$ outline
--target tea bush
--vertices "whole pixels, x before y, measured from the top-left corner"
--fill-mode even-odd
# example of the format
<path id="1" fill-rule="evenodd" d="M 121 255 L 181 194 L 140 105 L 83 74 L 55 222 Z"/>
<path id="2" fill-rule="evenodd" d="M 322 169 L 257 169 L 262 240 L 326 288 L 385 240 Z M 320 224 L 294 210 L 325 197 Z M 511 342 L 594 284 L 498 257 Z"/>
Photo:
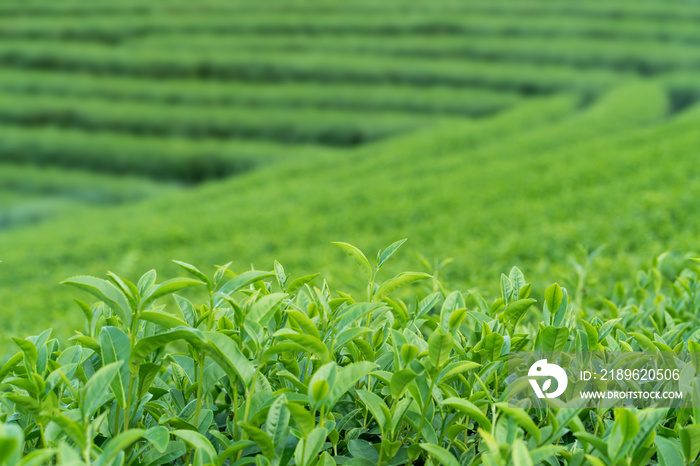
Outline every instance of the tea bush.
<path id="1" fill-rule="evenodd" d="M 377 111 L 370 114 L 343 110 L 315 109 L 299 109 L 294 112 L 281 112 L 277 109 L 210 105 L 171 106 L 135 101 L 122 102 L 97 98 L 75 98 L 71 96 L 35 96 L 23 94 L 2 98 L 6 104 L 0 112 L 0 122 L 28 126 L 49 126 L 75 128 L 90 131 L 103 131 L 108 130 L 135 134 L 197 138 L 221 138 L 260 139 L 291 143 L 306 143 L 315 142 L 321 144 L 350 146 L 435 123 L 440 121 L 429 121 L 420 115 L 395 112 Z"/>
<path id="2" fill-rule="evenodd" d="M 159 180 L 192 183 L 221 178 L 245 172 L 254 167 L 268 165 L 272 162 L 297 157 L 301 159 L 310 158 L 319 153 L 318 148 L 301 144 L 292 146 L 263 141 L 229 141 L 210 139 L 192 140 L 176 137 L 165 139 L 106 131 L 91 133 L 73 129 L 48 126 L 42 127 L 27 127 L 16 125 L 2 125 L 0 131 L 0 163 L 32 163 L 37 165 L 62 167 L 68 169 L 79 167 L 86 171 L 99 172 L 115 175 L 137 175 Z M 325 149 L 323 153 L 332 154 L 331 149 Z"/>
<path id="3" fill-rule="evenodd" d="M 0 369 L 0 465 L 70 465 L 249 464 L 286 466 L 438 464 L 446 466 L 481 464 L 603 465 L 692 464 L 700 451 L 700 434 L 694 410 L 620 408 L 604 402 L 595 408 L 558 407 L 556 402 L 541 410 L 526 410 L 506 402 L 508 390 L 506 360 L 510 352 L 523 350 L 570 351 L 697 350 L 700 346 L 696 318 L 700 280 L 698 263 L 669 255 L 659 256 L 651 268 L 640 271 L 632 288 L 617 287 L 610 299 L 592 299 L 587 290 L 586 265 L 577 266 L 578 285 L 569 291 L 556 283 L 546 288 L 542 302 L 530 298 L 532 287 L 517 267 L 501 277 L 501 296 L 490 303 L 474 291 L 451 291 L 428 273 L 405 272 L 384 280 L 382 267 L 406 240 L 401 240 L 378 252 L 373 265 L 360 250 L 346 243 L 335 243 L 356 263 L 368 288 L 360 296 L 334 290 L 314 274 L 291 278 L 277 261 L 273 271 L 250 270 L 237 275 L 224 264 L 211 277 L 188 263 L 176 262 L 190 276 L 157 283 L 156 271 L 148 271 L 135 283 L 109 272 L 107 280 L 84 275 L 64 281 L 99 299 L 92 305 L 76 300 L 87 321 L 70 346 L 61 346 L 48 329 L 37 336 L 13 339 L 19 350 Z M 206 299 L 194 302 L 177 294 L 195 286 L 205 291 Z M 411 282 L 423 285 L 406 293 Z"/>
<path id="4" fill-rule="evenodd" d="M 469 116 L 479 116 L 486 115 L 522 102 L 522 96 L 514 92 L 492 91 L 482 88 L 461 88 L 458 93 L 453 87 L 437 86 L 422 87 L 419 93 L 413 86 L 385 85 L 367 86 L 349 83 L 320 85 L 305 82 L 260 83 L 177 80 L 162 81 L 153 86 L 151 81 L 129 77 L 95 76 L 83 73 L 37 71 L 33 70 L 5 70 L 0 77 L 0 89 L 9 92 L 25 94 L 107 98 L 117 100 L 136 100 L 140 102 L 165 103 L 181 106 L 193 104 L 257 106 L 281 109 L 298 108 L 339 109 L 361 111 L 391 111 L 415 113 L 444 113 Z"/>
<path id="5" fill-rule="evenodd" d="M 600 92 L 625 82 L 634 77 L 635 73 L 593 68 L 576 69 L 563 65 L 543 65 L 475 60 L 377 56 L 361 54 L 303 53 L 268 52 L 263 54 L 243 49 L 223 54 L 217 50 L 163 52 L 157 49 L 122 46 L 115 47 L 87 42 L 65 42 L 56 47 L 54 43 L 39 41 L 9 41 L 0 44 L 0 64 L 14 68 L 89 72 L 100 75 L 119 75 L 149 78 L 166 78 L 261 82 L 281 82 L 292 81 L 330 83 L 394 84 L 418 86 L 481 86 L 491 89 L 532 94 L 569 90 L 592 93 Z"/>

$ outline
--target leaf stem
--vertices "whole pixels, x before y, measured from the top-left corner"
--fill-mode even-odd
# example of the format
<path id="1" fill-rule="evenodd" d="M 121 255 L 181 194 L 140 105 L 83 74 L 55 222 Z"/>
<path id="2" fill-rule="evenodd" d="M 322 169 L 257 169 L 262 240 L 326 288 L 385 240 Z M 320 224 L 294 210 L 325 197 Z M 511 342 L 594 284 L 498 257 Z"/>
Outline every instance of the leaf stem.
<path id="1" fill-rule="evenodd" d="M 202 406 L 202 389 L 204 373 L 204 362 L 205 358 L 204 354 L 200 353 L 198 359 L 198 371 L 197 384 L 198 382 L 196 398 L 197 396 L 197 402 L 195 415 L 194 422 L 195 427 L 199 428 L 199 418 Z"/>
<path id="2" fill-rule="evenodd" d="M 422 428 L 424 423 L 428 405 L 432 399 L 432 393 L 436 383 L 436 377 L 434 377 L 432 381 L 430 386 L 429 395 L 425 401 L 421 414 L 421 419 L 416 434 L 416 440 L 419 440 L 422 433 Z"/>

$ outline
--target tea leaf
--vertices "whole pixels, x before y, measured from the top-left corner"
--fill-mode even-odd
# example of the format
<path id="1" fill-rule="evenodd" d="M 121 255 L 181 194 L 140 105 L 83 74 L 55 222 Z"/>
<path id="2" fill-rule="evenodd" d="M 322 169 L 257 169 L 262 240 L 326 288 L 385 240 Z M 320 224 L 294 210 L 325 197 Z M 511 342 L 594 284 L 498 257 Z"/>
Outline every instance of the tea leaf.
<path id="1" fill-rule="evenodd" d="M 639 431 L 639 424 L 634 414 L 629 410 L 622 408 L 615 408 L 615 418 L 608 445 L 608 457 L 615 460 L 625 455 L 629 445 L 625 445 L 634 438 Z"/>
<path id="2" fill-rule="evenodd" d="M 315 273 L 300 277 L 296 279 L 289 283 L 286 290 L 287 293 L 292 294 L 296 292 L 300 289 L 305 285 L 312 282 L 320 273 Z"/>
<path id="3" fill-rule="evenodd" d="M 315 424 L 313 416 L 306 409 L 300 405 L 296 403 L 288 402 L 286 405 L 295 421 L 297 428 L 302 432 L 304 437 L 308 436 L 314 428 Z"/>
<path id="4" fill-rule="evenodd" d="M 131 429 L 116 436 L 108 441 L 105 447 L 95 463 L 96 466 L 110 466 L 118 455 L 139 440 L 144 437 L 147 431 L 140 429 Z"/>
<path id="5" fill-rule="evenodd" d="M 13 337 L 12 339 L 20 348 L 24 356 L 25 364 L 27 368 L 31 368 L 32 371 L 36 371 L 36 367 L 38 359 L 38 354 L 36 346 L 31 342 L 27 340 Z"/>
<path id="6" fill-rule="evenodd" d="M 454 456 L 442 447 L 433 444 L 427 443 L 418 445 L 441 463 L 444 466 L 460 466 L 460 464 Z"/>
<path id="7" fill-rule="evenodd" d="M 328 433 L 326 429 L 322 427 L 317 427 L 297 444 L 294 455 L 296 464 L 303 466 L 307 466 L 315 461 L 323 445 Z"/>
<path id="8" fill-rule="evenodd" d="M 147 430 L 143 436 L 146 439 L 150 441 L 150 442 L 158 452 L 163 453 L 167 450 L 168 445 L 169 441 L 169 432 L 167 428 L 163 426 L 156 426 Z"/>
<path id="9" fill-rule="evenodd" d="M 284 333 L 279 336 L 283 336 L 286 339 L 290 340 L 304 348 L 304 350 L 314 354 L 320 360 L 322 364 L 329 362 L 330 356 L 328 349 L 319 339 L 311 335 L 307 335 L 295 333 Z"/>
<path id="10" fill-rule="evenodd" d="M 264 456 L 270 460 L 274 458 L 275 454 L 275 449 L 272 441 L 265 432 L 258 428 L 247 424 L 243 422 L 239 422 L 238 424 L 245 432 L 257 445 Z"/>
<path id="11" fill-rule="evenodd" d="M 276 451 L 277 452 L 278 448 L 284 445 L 283 443 L 289 423 L 290 417 L 290 413 L 287 405 L 287 397 L 283 394 L 277 397 L 268 412 L 265 424 L 265 428 L 267 435 L 271 438 Z"/>
<path id="12" fill-rule="evenodd" d="M 123 293 L 111 283 L 105 280 L 94 277 L 86 276 L 78 276 L 62 281 L 61 284 L 71 285 L 86 291 L 107 304 L 120 318 L 128 327 L 131 323 L 131 311 L 127 300 Z"/>
<path id="13" fill-rule="evenodd" d="M 21 457 L 24 439 L 24 436 L 22 430 L 19 426 L 10 424 L 0 423 L 0 465 L 11 465 L 18 464 Z"/>
<path id="14" fill-rule="evenodd" d="M 406 368 L 398 371 L 392 375 L 391 380 L 390 387 L 391 393 L 394 398 L 398 400 L 403 394 L 407 388 L 410 383 L 416 378 L 417 374 L 410 368 Z"/>
<path id="15" fill-rule="evenodd" d="M 246 318 L 249 321 L 254 321 L 264 328 L 274 316 L 275 311 L 285 297 L 286 293 L 275 293 L 263 297 L 257 300 L 252 306 Z"/>
<path id="16" fill-rule="evenodd" d="M 657 436 L 654 441 L 658 448 L 657 453 L 659 460 L 659 466 L 675 466 L 683 464 L 683 458 L 677 441 L 664 438 L 665 437 Z"/>
<path id="17" fill-rule="evenodd" d="M 432 278 L 430 274 L 415 272 L 403 272 L 392 278 L 382 283 L 377 290 L 374 296 L 373 301 L 377 302 L 382 300 L 392 292 L 410 283 L 427 278 Z"/>
<path id="18" fill-rule="evenodd" d="M 164 312 L 154 311 L 143 311 L 139 314 L 139 318 L 156 324 L 166 329 L 169 329 L 177 327 L 187 327 L 190 325 L 188 323 L 172 315 L 168 314 Z"/>
<path id="19" fill-rule="evenodd" d="M 541 432 L 532 419 L 522 408 L 506 405 L 508 404 L 500 403 L 496 405 L 499 410 L 505 413 L 515 420 L 515 421 L 539 443 L 541 440 Z"/>
<path id="20" fill-rule="evenodd" d="M 179 291 L 188 288 L 205 284 L 204 281 L 186 278 L 174 278 L 151 288 L 143 295 L 140 307 L 142 310 L 147 308 L 154 301 L 159 298 Z"/>
<path id="21" fill-rule="evenodd" d="M 271 278 L 276 275 L 272 272 L 251 270 L 243 273 L 233 278 L 226 283 L 219 289 L 219 293 L 229 295 L 253 283 L 267 278 Z"/>
<path id="22" fill-rule="evenodd" d="M 375 394 L 369 391 L 359 389 L 357 393 L 360 399 L 366 407 L 371 413 L 373 417 L 379 426 L 379 427 L 382 432 L 386 432 L 388 420 L 385 415 L 382 406 L 386 407 L 383 401 Z"/>
<path id="23" fill-rule="evenodd" d="M 368 260 L 364 254 L 356 247 L 350 244 L 342 242 L 331 242 L 338 247 L 355 261 L 365 274 L 368 281 L 371 281 L 373 277 L 373 270 Z"/>
<path id="24" fill-rule="evenodd" d="M 383 251 L 381 253 L 378 261 L 377 268 L 380 268 L 398 249 L 400 247 L 407 241 L 407 238 L 404 238 L 393 243 L 389 246 Z"/>
<path id="25" fill-rule="evenodd" d="M 542 350 L 546 352 L 554 352 L 561 351 L 564 349 L 569 337 L 569 332 L 568 328 L 551 326 L 543 329 L 539 332 L 538 337 Z"/>
<path id="26" fill-rule="evenodd" d="M 697 457 L 700 452 L 700 425 L 696 424 L 692 424 L 681 428 L 679 432 L 679 436 L 683 452 L 687 463 L 692 463 Z"/>
<path id="27" fill-rule="evenodd" d="M 238 376 L 247 386 L 250 385 L 255 371 L 252 365 L 248 360 L 241 352 L 236 344 L 228 337 L 219 333 L 213 332 L 202 332 L 208 341 L 209 339 L 209 344 L 204 344 L 197 340 L 192 341 L 194 346 L 203 350 L 227 373 L 232 381 Z"/>
<path id="28" fill-rule="evenodd" d="M 510 329 L 514 329 L 518 322 L 522 319 L 526 312 L 536 301 L 532 299 L 520 299 L 508 305 L 505 310 L 505 321 Z"/>
<path id="29" fill-rule="evenodd" d="M 196 329 L 188 327 L 177 327 L 159 334 L 142 339 L 134 347 L 130 356 L 130 366 L 134 368 L 137 367 L 144 362 L 146 357 L 155 350 L 176 340 L 183 339 L 193 344 L 204 344 L 207 340 L 203 333 Z"/>
<path id="30" fill-rule="evenodd" d="M 173 262 L 184 269 L 194 276 L 199 280 L 207 285 L 207 287 L 211 290 L 213 286 L 212 282 L 207 276 L 194 266 L 190 264 L 177 260 L 173 260 Z"/>
<path id="31" fill-rule="evenodd" d="M 297 326 L 301 328 L 303 332 L 316 338 L 316 339 L 320 339 L 320 335 L 316 326 L 308 317 L 300 312 L 293 310 L 287 310 L 286 312 L 289 318 L 295 322 Z"/>
<path id="32" fill-rule="evenodd" d="M 188 430 L 174 430 L 170 432 L 170 434 L 180 438 L 199 452 L 203 453 L 203 459 L 208 463 L 214 462 L 217 455 L 215 450 L 207 438 L 197 432 L 195 432 Z"/>
<path id="33" fill-rule="evenodd" d="M 100 329 L 100 343 L 102 350 L 102 359 L 105 366 L 115 362 L 122 362 L 119 371 L 119 376 L 115 377 L 110 386 L 120 407 L 125 410 L 127 402 L 129 381 L 130 377 L 129 363 L 130 355 L 130 339 L 123 331 L 116 327 L 108 326 Z"/>
<path id="34" fill-rule="evenodd" d="M 114 378 L 118 375 L 120 368 L 124 363 L 120 360 L 104 366 L 94 374 L 83 388 L 81 392 L 81 397 L 82 401 L 81 410 L 84 420 L 87 421 L 102 404 L 105 400 L 105 395 Z"/>
<path id="35" fill-rule="evenodd" d="M 379 454 L 376 448 L 370 443 L 365 440 L 357 439 L 348 441 L 348 450 L 356 459 L 360 460 L 364 460 L 372 464 L 376 464 L 379 459 Z"/>
<path id="36" fill-rule="evenodd" d="M 514 466 L 533 466 L 534 464 L 530 456 L 530 453 L 527 448 L 523 441 L 519 439 L 515 439 L 513 443 L 512 450 L 512 461 Z"/>
<path id="37" fill-rule="evenodd" d="M 492 429 L 491 421 L 484 415 L 482 411 L 469 401 L 461 398 L 451 397 L 443 400 L 442 404 L 452 408 L 470 417 L 480 424 L 486 431 L 491 431 Z"/>
<path id="38" fill-rule="evenodd" d="M 373 362 L 363 361 L 362 362 L 352 363 L 345 367 L 339 369 L 336 375 L 335 382 L 331 388 L 326 400 L 325 404 L 328 409 L 332 409 L 341 398 L 344 395 L 364 377 L 377 366 Z"/>
<path id="39" fill-rule="evenodd" d="M 449 358 L 453 345 L 453 336 L 449 333 L 445 333 L 440 330 L 436 330 L 431 336 L 428 341 L 429 351 L 429 358 L 434 367 L 441 368 Z"/>

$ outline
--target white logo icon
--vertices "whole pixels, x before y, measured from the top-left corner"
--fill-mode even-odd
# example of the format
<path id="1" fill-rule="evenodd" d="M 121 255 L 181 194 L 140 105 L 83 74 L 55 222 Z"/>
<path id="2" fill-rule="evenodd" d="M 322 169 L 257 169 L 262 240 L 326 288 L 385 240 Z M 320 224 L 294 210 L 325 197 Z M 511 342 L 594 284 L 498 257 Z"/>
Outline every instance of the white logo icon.
<path id="1" fill-rule="evenodd" d="M 528 376 L 533 377 L 549 377 L 544 383 L 541 388 L 536 380 L 530 379 L 529 381 L 533 388 L 538 398 L 555 398 L 563 394 L 567 386 L 568 381 L 566 371 L 556 364 L 548 363 L 546 359 L 541 359 L 533 364 L 529 369 Z M 552 392 L 547 392 L 551 385 L 553 377 L 557 382 L 557 388 Z"/>

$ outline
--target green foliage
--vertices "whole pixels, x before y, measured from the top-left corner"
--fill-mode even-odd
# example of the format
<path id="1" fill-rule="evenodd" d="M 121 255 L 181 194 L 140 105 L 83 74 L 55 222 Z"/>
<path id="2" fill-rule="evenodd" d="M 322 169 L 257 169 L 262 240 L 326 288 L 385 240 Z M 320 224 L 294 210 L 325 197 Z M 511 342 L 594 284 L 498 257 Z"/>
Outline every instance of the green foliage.
<path id="1" fill-rule="evenodd" d="M 158 282 L 152 270 L 135 283 L 111 273 L 107 279 L 77 277 L 64 281 L 100 299 L 85 309 L 88 333 L 78 333 L 73 346 L 64 346 L 47 331 L 37 336 L 13 339 L 20 351 L 0 369 L 0 465 L 68 464 L 131 465 L 142 464 L 242 464 L 328 466 L 347 463 L 386 466 L 429 462 L 449 466 L 480 464 L 590 464 L 642 465 L 653 459 L 659 464 L 691 464 L 700 452 L 699 428 L 689 410 L 631 409 L 602 405 L 595 409 L 550 406 L 528 412 L 507 402 L 507 355 L 513 344 L 520 350 L 578 351 L 597 334 L 596 344 L 604 351 L 638 351 L 648 346 L 648 328 L 654 328 L 658 348 L 694 349 L 698 327 L 686 324 L 697 308 L 694 298 L 700 286 L 700 268 L 696 262 L 686 261 L 683 269 L 670 270 L 662 255 L 653 267 L 640 272 L 635 289 L 622 290 L 616 319 L 604 324 L 607 307 L 602 300 L 576 310 L 565 288 L 555 283 L 546 289 L 543 303 L 526 297 L 532 288 L 518 268 L 501 278 L 501 296 L 491 305 L 473 292 L 449 291 L 432 277 L 410 287 L 414 306 L 397 297 L 355 302 L 351 295 L 333 292 L 325 281 L 320 287 L 305 284 L 285 293 L 286 273 L 278 262 L 274 272 L 250 271 L 237 275 L 224 266 L 210 277 L 191 264 L 176 261 L 190 276 Z M 376 267 L 370 267 L 370 285 L 402 242 L 380 251 Z M 189 287 L 200 288 L 208 298 L 195 305 L 173 294 Z M 366 269 L 366 255 L 352 245 L 340 246 Z M 541 324 L 539 314 L 553 308 L 548 322 Z M 528 312 L 506 312 L 514 303 Z M 468 311 L 456 321 L 450 318 L 466 307 Z M 430 281 L 441 291 L 433 294 Z"/>
<path id="2" fill-rule="evenodd" d="M 286 466 L 391 465 L 695 464 L 700 450 L 699 411 L 549 408 L 530 413 L 505 403 L 507 353 L 517 350 L 700 350 L 697 335 L 698 266 L 676 251 L 652 258 L 651 251 L 697 247 L 697 159 L 700 86 L 697 77 L 700 9 L 691 3 L 611 1 L 564 2 L 531 0 L 305 2 L 301 0 L 223 1 L 6 0 L 0 3 L 0 92 L 0 218 L 2 323 L 0 353 L 0 465 L 146 465 L 169 464 Z M 58 281 L 64 281 L 99 302 L 76 301 L 81 312 L 67 311 L 71 287 L 56 288 Z M 565 266 L 577 243 L 609 246 L 603 254 L 585 252 Z M 338 237 L 370 249 L 371 256 L 348 243 L 327 244 Z M 220 260 L 234 262 L 208 269 L 191 266 Z M 419 271 L 413 268 L 418 250 L 426 255 Z M 50 323 L 56 329 L 22 339 Z M 698 404 L 700 389 L 688 380 Z"/>

